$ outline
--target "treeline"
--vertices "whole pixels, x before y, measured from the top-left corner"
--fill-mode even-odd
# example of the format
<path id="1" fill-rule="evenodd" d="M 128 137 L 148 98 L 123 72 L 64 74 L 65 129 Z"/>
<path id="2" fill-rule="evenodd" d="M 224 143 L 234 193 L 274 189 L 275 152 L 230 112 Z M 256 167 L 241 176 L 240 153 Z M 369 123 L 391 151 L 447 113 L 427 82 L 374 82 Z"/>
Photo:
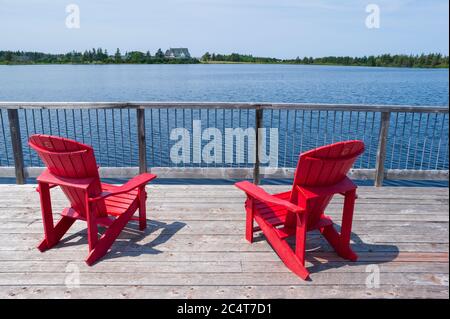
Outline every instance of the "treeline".
<path id="1" fill-rule="evenodd" d="M 244 55 L 236 53 L 233 53 L 229 55 L 211 53 L 207 52 L 202 56 L 201 60 L 204 62 L 222 62 L 245 63 L 278 63 L 283 61 L 275 58 L 263 57 L 255 57 L 251 55 Z"/>
<path id="2" fill-rule="evenodd" d="M 302 59 L 298 57 L 294 60 L 286 60 L 284 61 L 290 63 L 303 64 L 335 65 L 359 66 L 382 67 L 401 67 L 436 68 L 440 67 L 445 68 L 449 68 L 449 57 L 441 54 L 436 54 L 409 55 L 395 55 L 385 54 L 377 56 L 351 57 L 336 57 L 308 58 L 306 57 Z"/>
<path id="3" fill-rule="evenodd" d="M 113 55 L 109 54 L 107 50 L 99 49 L 94 49 L 81 52 L 74 51 L 66 54 L 50 54 L 38 52 L 10 51 L 0 51 L 0 64 L 119 64 L 123 63 L 132 64 L 188 64 L 201 63 L 197 58 L 166 58 L 162 50 L 160 49 L 152 55 L 149 51 L 145 52 L 136 51 L 132 51 L 122 54 L 118 48 Z"/>
<path id="4" fill-rule="evenodd" d="M 385 54 L 377 56 L 352 57 L 348 56 L 344 57 L 336 57 L 332 56 L 316 58 L 310 57 L 291 59 L 281 59 L 266 57 L 257 57 L 235 53 L 229 55 L 212 53 L 207 52 L 202 56 L 201 61 L 205 63 L 257 63 L 278 64 L 329 65 L 360 66 L 381 67 L 437 68 L 449 68 L 449 57 L 438 53 L 415 55 L 395 55 Z M 38 52 L 10 51 L 0 51 L 0 64 L 120 64 L 124 63 L 129 64 L 190 64 L 201 63 L 197 58 L 166 58 L 162 50 L 158 49 L 153 55 L 149 52 L 132 51 L 122 54 L 118 48 L 114 54 L 109 54 L 107 50 L 99 49 L 94 49 L 81 52 L 74 51 L 64 54 L 50 54 Z"/>
<path id="5" fill-rule="evenodd" d="M 292 59 L 280 59 L 264 57 L 254 57 L 251 55 L 244 55 L 233 53 L 229 55 L 217 54 L 211 54 L 207 52 L 200 59 L 205 62 L 260 63 L 275 63 L 292 64 L 315 65 L 333 65 L 356 66 L 383 67 L 436 68 L 449 68 L 449 57 L 438 53 L 415 55 L 395 55 L 385 54 L 377 56 L 352 57 L 348 56 L 344 57 L 337 57 L 331 56 L 318 58 L 308 57 Z"/>

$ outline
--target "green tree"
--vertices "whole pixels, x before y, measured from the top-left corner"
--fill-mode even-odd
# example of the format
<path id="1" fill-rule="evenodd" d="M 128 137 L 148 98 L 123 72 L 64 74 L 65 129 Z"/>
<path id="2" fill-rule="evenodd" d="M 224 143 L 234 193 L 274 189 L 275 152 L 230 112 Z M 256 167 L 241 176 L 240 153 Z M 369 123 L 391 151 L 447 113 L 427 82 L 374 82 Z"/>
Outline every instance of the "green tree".
<path id="1" fill-rule="evenodd" d="M 8 63 L 12 61 L 12 52 L 8 51 L 5 53 L 5 61 Z"/>
<path id="2" fill-rule="evenodd" d="M 206 62 L 211 60 L 211 54 L 208 52 L 207 52 L 202 56 L 201 60 Z"/>
<path id="3" fill-rule="evenodd" d="M 145 57 L 144 53 L 137 51 L 131 51 L 126 54 L 126 62 L 128 63 L 137 64 L 144 63 L 145 61 Z"/>
<path id="4" fill-rule="evenodd" d="M 122 56 L 118 47 L 114 56 L 114 63 L 122 63 Z"/>
<path id="5" fill-rule="evenodd" d="M 159 48 L 156 53 L 155 56 L 155 57 L 159 59 L 163 59 L 164 58 L 164 54 L 161 49 L 162 48 Z"/>
<path id="6" fill-rule="evenodd" d="M 440 63 L 441 58 L 441 54 L 433 54 L 431 61 L 431 66 L 434 67 L 438 66 Z"/>

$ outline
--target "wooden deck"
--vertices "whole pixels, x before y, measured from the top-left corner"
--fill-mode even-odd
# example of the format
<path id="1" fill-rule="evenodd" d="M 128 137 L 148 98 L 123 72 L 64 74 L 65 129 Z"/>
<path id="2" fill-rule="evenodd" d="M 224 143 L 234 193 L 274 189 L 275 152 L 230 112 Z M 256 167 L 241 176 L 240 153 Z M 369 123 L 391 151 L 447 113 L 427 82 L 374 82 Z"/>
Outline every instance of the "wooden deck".
<path id="1" fill-rule="evenodd" d="M 83 261 L 87 254 L 87 240 L 83 222 L 77 222 L 57 247 L 42 254 L 35 248 L 42 235 L 38 196 L 33 185 L 0 185 L 0 298 L 218 298 L 448 298 L 449 250 L 449 193 L 447 188 L 384 188 L 360 187 L 354 222 L 353 247 L 360 257 L 360 261 L 351 264 L 337 257 L 318 234 L 310 234 L 308 246 L 308 266 L 311 271 L 311 281 L 303 281 L 288 271 L 261 235 L 253 245 L 244 241 L 244 195 L 232 186 L 202 186 L 158 185 L 149 187 L 148 216 L 150 220 L 149 227 L 145 233 L 138 232 L 137 225 L 130 224 L 107 257 L 93 267 L 86 266 Z M 380 288 L 366 287 L 366 281 L 371 269 L 380 269 Z M 58 212 L 66 203 L 60 190 L 52 190 L 54 211 Z M 335 199 L 328 212 L 338 223 L 341 199 Z M 288 186 L 267 186 L 267 191 L 274 192 L 286 191 Z"/>

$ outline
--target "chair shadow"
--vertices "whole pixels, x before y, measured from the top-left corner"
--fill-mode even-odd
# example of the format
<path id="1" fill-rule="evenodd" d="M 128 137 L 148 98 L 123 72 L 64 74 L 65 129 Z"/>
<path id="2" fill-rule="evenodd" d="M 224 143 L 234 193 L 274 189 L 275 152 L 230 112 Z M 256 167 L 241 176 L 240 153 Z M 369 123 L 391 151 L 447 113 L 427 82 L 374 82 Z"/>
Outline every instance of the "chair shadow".
<path id="1" fill-rule="evenodd" d="M 385 244 L 370 244 L 365 242 L 356 234 L 352 232 L 351 237 L 351 248 L 359 257 L 357 261 L 355 262 L 344 259 L 338 255 L 334 249 L 318 231 L 315 231 L 308 234 L 318 234 L 317 237 L 307 239 L 306 256 L 306 260 L 310 265 L 306 267 L 313 276 L 314 273 L 332 269 L 336 269 L 347 266 L 376 265 L 391 262 L 396 259 L 400 252 L 397 246 Z M 266 240 L 264 233 L 254 236 L 254 242 L 262 241 Z M 294 250 L 295 248 L 295 238 L 290 237 L 287 241 Z M 340 232 L 340 225 L 334 225 L 337 231 Z"/>
<path id="2" fill-rule="evenodd" d="M 344 259 L 338 256 L 330 245 L 324 239 L 323 241 L 327 247 L 327 251 L 322 250 L 313 254 L 307 254 L 307 261 L 313 265 L 308 268 L 311 273 L 318 272 L 330 269 L 337 269 L 346 266 L 377 265 L 390 262 L 396 259 L 400 252 L 397 246 L 386 244 L 372 244 L 364 242 L 358 235 L 352 232 L 351 237 L 352 242 L 351 245 L 352 250 L 358 255 L 358 260 L 355 262 Z"/>
<path id="3" fill-rule="evenodd" d="M 147 227 L 144 231 L 139 230 L 139 223 L 131 220 L 124 228 L 119 236 L 113 244 L 107 254 L 97 261 L 112 259 L 127 256 L 138 256 L 144 254 L 148 254 L 153 255 L 162 253 L 164 252 L 156 248 L 158 246 L 167 242 L 179 231 L 186 226 L 186 223 L 176 221 L 171 223 L 166 223 L 153 220 L 147 220 Z M 86 229 L 64 237 L 55 248 L 61 248 L 79 245 L 88 245 Z M 155 234 L 157 235 L 150 242 L 143 244 L 138 243 L 146 238 L 150 237 Z M 100 236 L 106 228 L 99 227 Z M 74 241 L 77 237 L 79 240 Z"/>

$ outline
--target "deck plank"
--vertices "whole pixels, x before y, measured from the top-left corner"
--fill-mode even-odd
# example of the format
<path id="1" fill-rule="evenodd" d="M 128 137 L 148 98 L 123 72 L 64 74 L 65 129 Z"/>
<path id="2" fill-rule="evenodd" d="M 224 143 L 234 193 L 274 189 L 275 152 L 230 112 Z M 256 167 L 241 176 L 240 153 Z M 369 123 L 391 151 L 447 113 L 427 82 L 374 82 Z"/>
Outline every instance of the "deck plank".
<path id="1" fill-rule="evenodd" d="M 149 187 L 148 214 L 150 227 L 143 233 L 139 231 L 136 224 L 130 223 L 105 259 L 93 267 L 86 266 L 83 261 L 87 254 L 85 224 L 77 222 L 58 246 L 48 252 L 40 253 L 34 248 L 42 236 L 38 197 L 34 185 L 0 185 L 0 298 L 100 298 L 105 296 L 119 298 L 335 298 L 343 297 L 374 298 L 448 298 L 449 256 L 449 194 L 447 188 L 387 187 L 383 188 L 359 187 L 354 223 L 352 245 L 361 257 L 357 263 L 350 263 L 338 257 L 318 233 L 311 233 L 308 242 L 307 266 L 312 272 L 311 281 L 303 281 L 288 271 L 262 236 L 257 236 L 254 244 L 250 245 L 243 239 L 245 214 L 243 207 L 244 195 L 231 185 L 153 185 Z M 380 288 L 368 288 L 365 283 L 368 275 L 368 265 L 376 265 L 380 272 Z M 339 224 L 342 198 L 336 197 L 330 205 L 328 214 Z M 52 190 L 54 212 L 58 212 L 67 205 L 64 196 L 59 190 Z M 80 287 L 67 286 L 67 278 L 75 268 L 80 273 Z M 289 186 L 264 186 L 268 192 L 276 193 L 288 190 Z"/>

